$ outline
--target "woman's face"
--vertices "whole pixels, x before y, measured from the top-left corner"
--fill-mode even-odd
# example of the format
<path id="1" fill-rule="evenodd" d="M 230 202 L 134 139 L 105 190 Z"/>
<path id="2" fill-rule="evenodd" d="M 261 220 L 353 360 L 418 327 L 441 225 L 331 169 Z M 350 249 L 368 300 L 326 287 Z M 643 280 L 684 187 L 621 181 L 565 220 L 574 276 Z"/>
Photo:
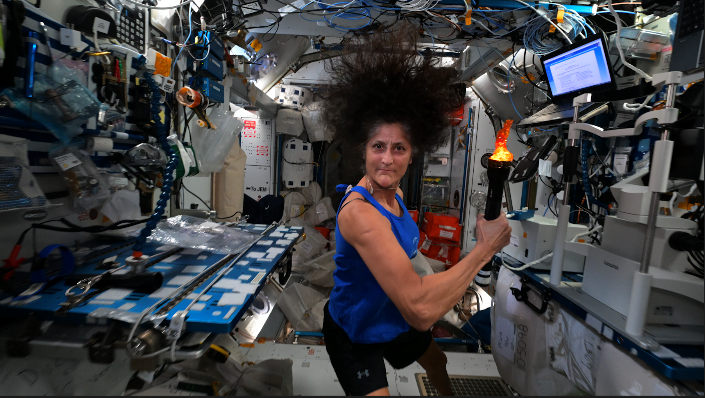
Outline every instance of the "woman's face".
<path id="1" fill-rule="evenodd" d="M 381 187 L 386 188 L 397 185 L 405 173 L 412 158 L 412 147 L 400 124 L 382 124 L 376 129 L 376 133 L 367 143 L 365 147 L 365 166 L 368 177 Z"/>

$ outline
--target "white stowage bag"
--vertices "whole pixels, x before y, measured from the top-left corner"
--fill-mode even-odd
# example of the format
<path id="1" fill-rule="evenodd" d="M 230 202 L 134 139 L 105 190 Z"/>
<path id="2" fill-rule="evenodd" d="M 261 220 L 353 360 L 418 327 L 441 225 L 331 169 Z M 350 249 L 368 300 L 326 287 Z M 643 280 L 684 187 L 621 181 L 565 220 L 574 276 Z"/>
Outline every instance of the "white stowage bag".
<path id="1" fill-rule="evenodd" d="M 324 287 L 333 287 L 334 283 L 333 274 L 336 268 L 336 265 L 334 259 L 335 251 L 329 251 L 331 252 L 326 252 L 319 256 L 305 263 L 303 267 L 305 273 L 304 278 L 314 285 Z"/>
<path id="2" fill-rule="evenodd" d="M 306 236 L 305 240 L 299 243 L 294 246 L 295 251 L 302 255 L 302 259 L 307 260 L 311 259 L 322 251 L 328 243 L 324 236 L 314 228 L 304 224 L 304 231 Z"/>
<path id="3" fill-rule="evenodd" d="M 293 359 L 267 359 L 251 367 L 246 368 L 242 374 L 236 386 L 236 391 L 234 395 L 239 396 L 289 396 L 293 395 L 293 371 L 292 373 Z"/>
<path id="4" fill-rule="evenodd" d="M 291 219 L 296 218 L 304 212 L 306 200 L 304 196 L 297 192 L 291 192 L 287 193 L 284 199 L 284 208 L 283 215 L 281 221 L 285 223 Z"/>
<path id="5" fill-rule="evenodd" d="M 299 136 L 303 132 L 304 128 L 301 112 L 297 110 L 281 108 L 277 113 L 276 122 L 276 132 L 295 136 Z"/>
<path id="6" fill-rule="evenodd" d="M 422 277 L 434 274 L 434 272 L 429 263 L 427 258 L 417 251 L 417 255 L 411 259 L 411 262 L 415 272 Z"/>
<path id="7" fill-rule="evenodd" d="M 322 191 L 320 185 L 316 182 L 311 182 L 308 187 L 303 188 L 300 190 L 301 194 L 305 197 L 306 201 L 305 205 L 312 205 L 320 201 L 322 196 Z"/>
<path id="8" fill-rule="evenodd" d="M 312 102 L 305 105 L 302 110 L 303 121 L 310 141 L 312 142 L 321 141 L 326 141 L 331 142 L 333 138 L 332 131 L 326 129 L 321 120 L 321 102 Z"/>
<path id="9" fill-rule="evenodd" d="M 297 331 L 310 331 L 321 332 L 323 323 L 323 308 L 328 300 L 325 295 L 311 288 L 298 283 L 286 287 L 277 301 L 282 311 L 291 324 L 292 328 Z"/>
<path id="10" fill-rule="evenodd" d="M 330 197 L 325 197 L 313 205 L 308 209 L 304 215 L 304 217 L 309 224 L 313 226 L 316 226 L 329 219 L 335 217 L 335 212 L 332 206 Z"/>
<path id="11" fill-rule="evenodd" d="M 588 391 L 582 391 L 563 374 L 551 368 L 550 361 L 551 354 L 547 345 L 547 323 L 555 322 L 561 307 L 554 301 L 550 301 L 548 310 L 543 315 L 538 315 L 524 303 L 516 301 L 509 287 L 521 288 L 520 277 L 503 266 L 499 273 L 491 315 L 492 323 L 491 343 L 493 356 L 502 379 L 523 396 L 548 396 L 585 395 Z"/>

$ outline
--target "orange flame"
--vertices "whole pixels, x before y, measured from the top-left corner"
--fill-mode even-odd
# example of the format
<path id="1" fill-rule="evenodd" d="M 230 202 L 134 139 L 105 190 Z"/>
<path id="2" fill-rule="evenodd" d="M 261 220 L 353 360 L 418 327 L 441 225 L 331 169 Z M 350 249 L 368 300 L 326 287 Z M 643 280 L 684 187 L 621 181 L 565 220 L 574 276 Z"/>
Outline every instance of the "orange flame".
<path id="1" fill-rule="evenodd" d="M 513 122 L 512 120 L 506 120 L 504 125 L 502 129 L 497 134 L 495 146 L 495 150 L 493 154 L 490 158 L 491 160 L 500 161 L 512 161 L 513 157 L 512 153 L 507 149 L 506 144 L 510 131 L 510 128 Z"/>

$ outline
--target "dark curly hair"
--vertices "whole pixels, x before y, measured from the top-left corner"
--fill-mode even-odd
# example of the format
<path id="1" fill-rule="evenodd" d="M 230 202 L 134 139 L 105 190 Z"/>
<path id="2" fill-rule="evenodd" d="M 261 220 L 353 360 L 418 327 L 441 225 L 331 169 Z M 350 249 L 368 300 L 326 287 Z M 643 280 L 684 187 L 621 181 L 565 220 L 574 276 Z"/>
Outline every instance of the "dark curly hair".
<path id="1" fill-rule="evenodd" d="M 332 83 L 323 90 L 322 120 L 344 147 L 355 149 L 362 155 L 365 145 L 380 124 L 400 124 L 407 135 L 415 155 L 433 151 L 448 141 L 449 113 L 463 104 L 464 88 L 458 90 L 456 69 L 448 67 L 438 67 L 440 59 L 433 57 L 422 57 L 417 49 L 418 32 L 410 25 L 394 31 L 378 31 L 370 35 L 357 37 L 348 42 L 341 56 L 327 63 L 326 70 L 332 76 Z"/>

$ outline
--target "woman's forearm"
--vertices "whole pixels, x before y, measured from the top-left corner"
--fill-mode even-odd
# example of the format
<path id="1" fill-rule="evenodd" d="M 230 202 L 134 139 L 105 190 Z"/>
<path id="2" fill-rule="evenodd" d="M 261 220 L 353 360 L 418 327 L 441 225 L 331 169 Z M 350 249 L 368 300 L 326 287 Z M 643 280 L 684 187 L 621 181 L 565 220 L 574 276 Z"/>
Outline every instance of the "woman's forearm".
<path id="1" fill-rule="evenodd" d="M 476 246 L 469 254 L 453 267 L 441 273 L 426 276 L 422 278 L 420 287 L 411 299 L 416 312 L 414 319 L 415 327 L 420 330 L 426 330 L 450 310 L 462 297 L 476 275 L 485 264 L 490 261 L 494 253 L 490 253 L 484 246 Z"/>

